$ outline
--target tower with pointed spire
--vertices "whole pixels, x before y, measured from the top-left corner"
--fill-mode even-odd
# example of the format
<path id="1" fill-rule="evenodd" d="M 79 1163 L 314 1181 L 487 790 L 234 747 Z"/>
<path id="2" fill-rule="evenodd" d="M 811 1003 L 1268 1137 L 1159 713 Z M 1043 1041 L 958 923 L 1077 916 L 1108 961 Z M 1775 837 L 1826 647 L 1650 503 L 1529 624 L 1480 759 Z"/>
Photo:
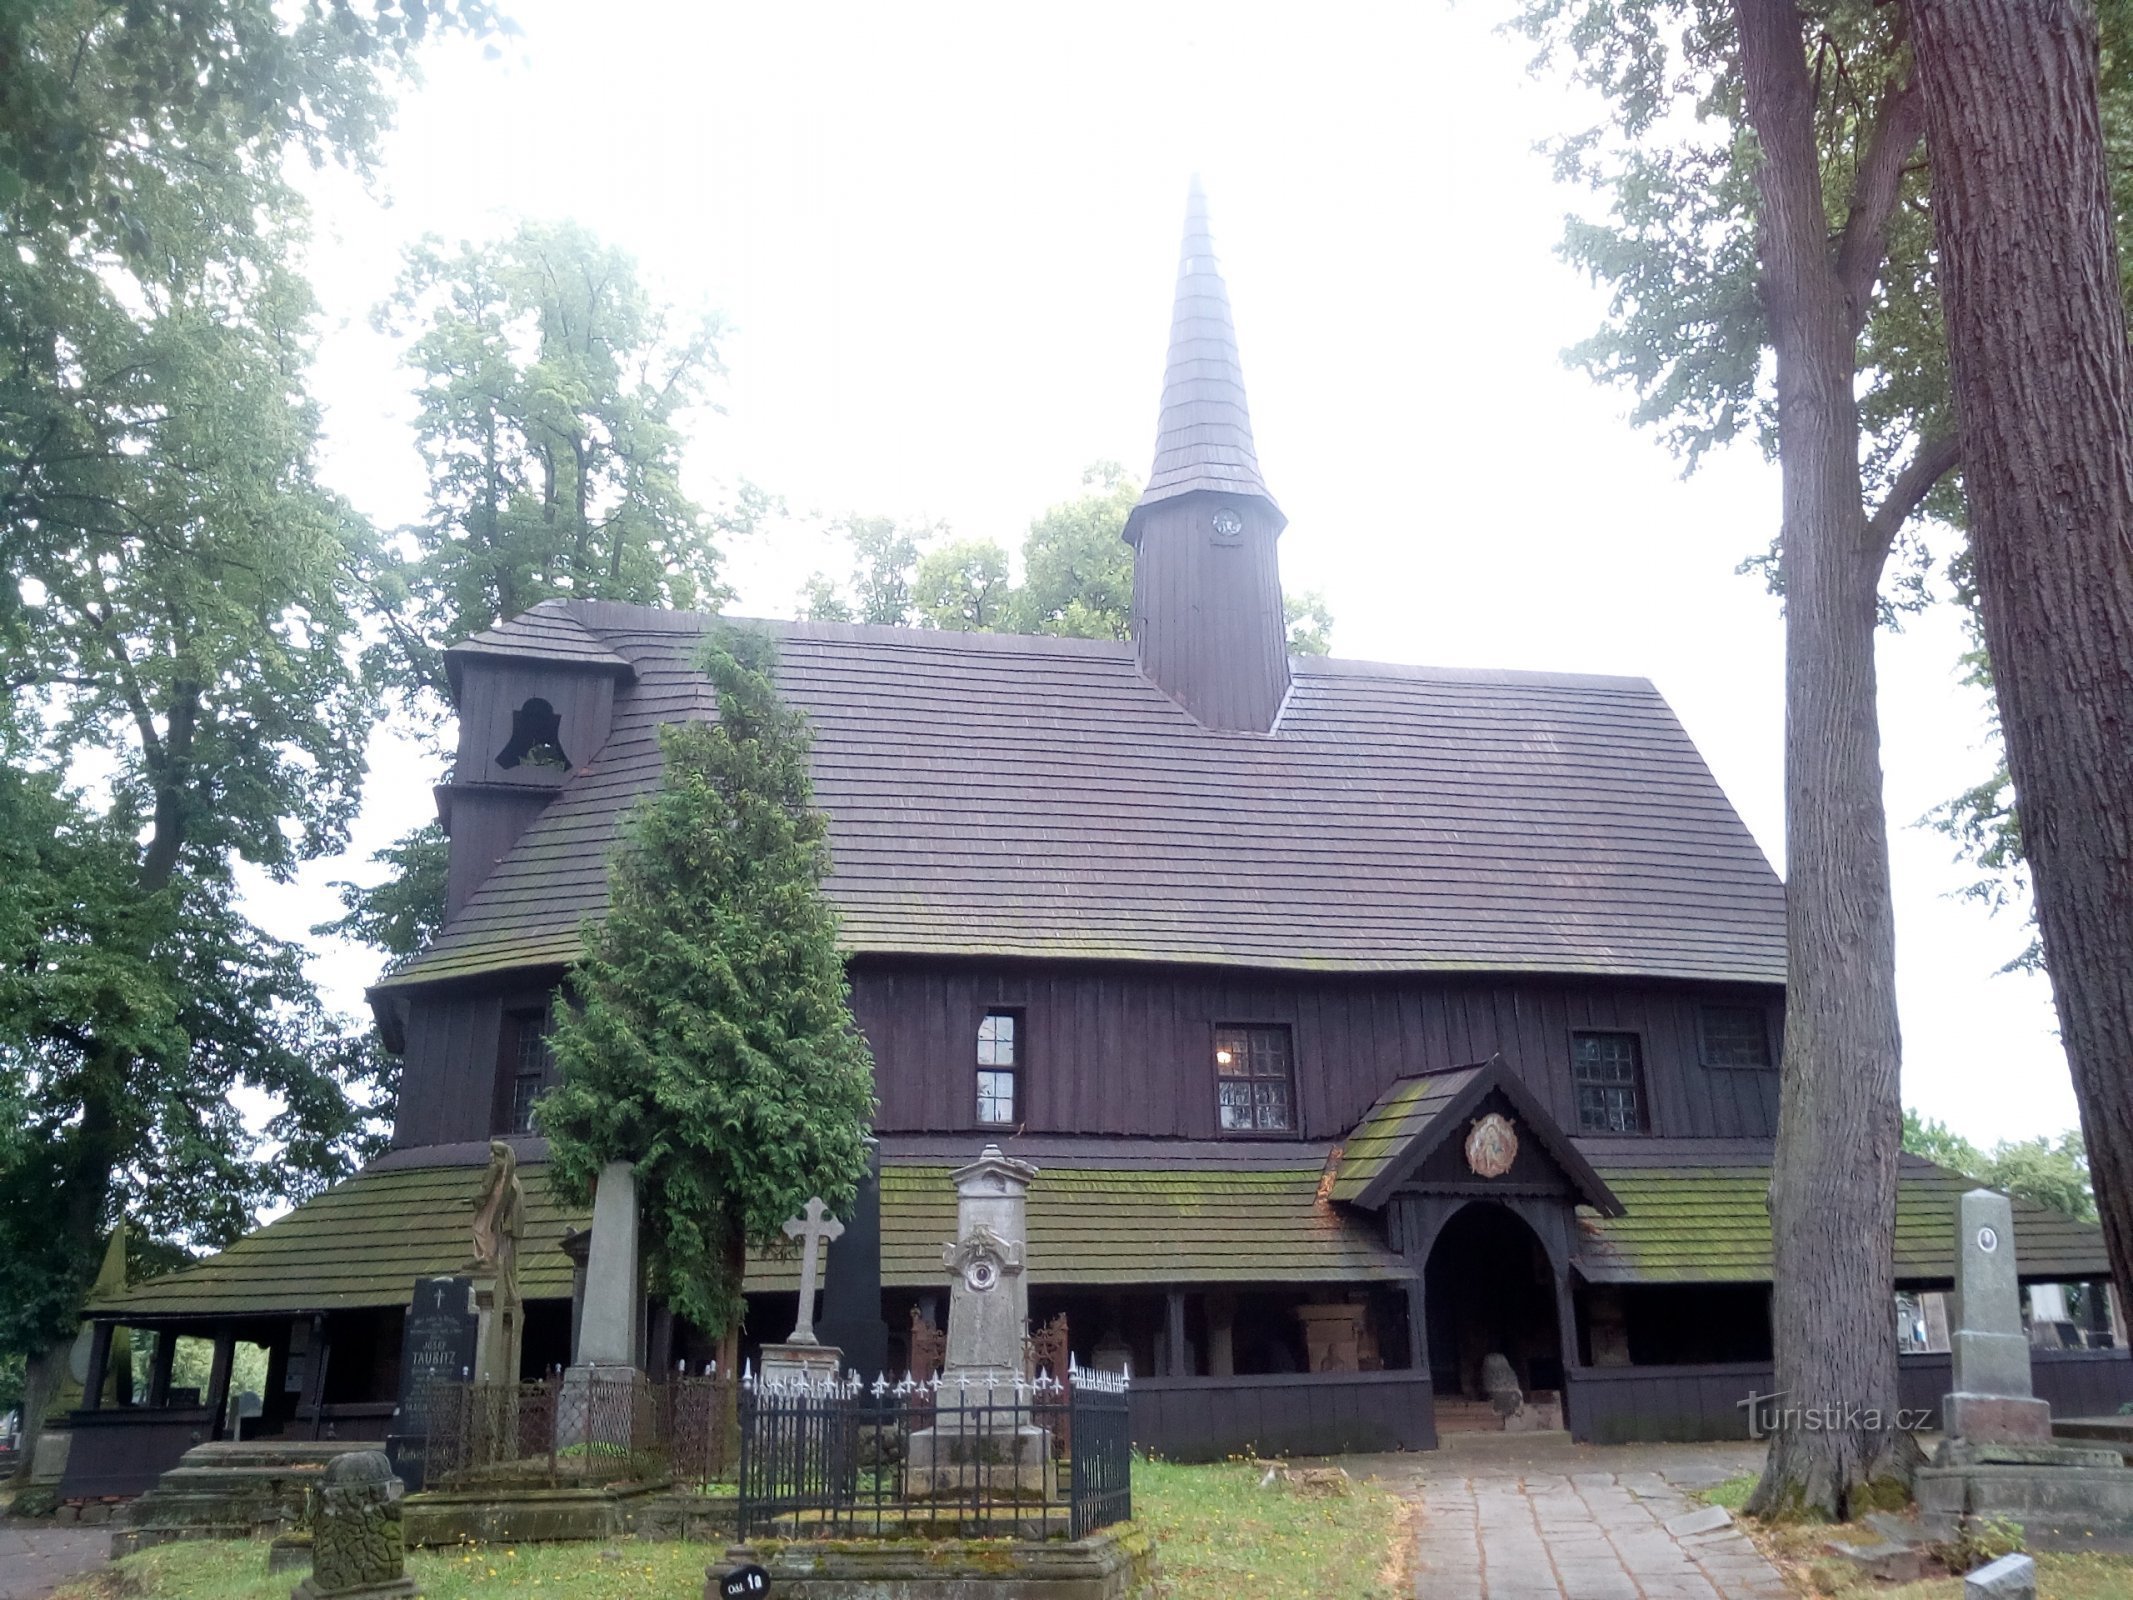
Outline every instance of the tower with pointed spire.
<path id="1" fill-rule="evenodd" d="M 1276 545 L 1286 519 L 1266 487 L 1256 457 L 1229 299 L 1213 249 L 1204 190 L 1196 175 L 1189 194 L 1154 463 L 1144 492 L 1128 518 L 1123 536 L 1136 551 L 1132 628 L 1142 671 L 1205 725 L 1222 731 L 1271 731 L 1290 685 L 1285 623 Z"/>

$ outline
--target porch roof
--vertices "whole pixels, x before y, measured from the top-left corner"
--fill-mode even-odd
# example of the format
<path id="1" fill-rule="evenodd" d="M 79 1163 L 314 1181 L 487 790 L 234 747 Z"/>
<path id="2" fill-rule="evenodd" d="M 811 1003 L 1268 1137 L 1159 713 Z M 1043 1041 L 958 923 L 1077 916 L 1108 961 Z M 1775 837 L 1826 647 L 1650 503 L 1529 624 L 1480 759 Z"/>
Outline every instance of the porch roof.
<path id="1" fill-rule="evenodd" d="M 1619 1215 L 1622 1202 L 1499 1055 L 1489 1060 L 1452 1069 L 1412 1074 L 1393 1082 L 1356 1125 L 1341 1148 L 1329 1197 L 1373 1210 L 1385 1204 L 1399 1183 L 1448 1138 L 1463 1131 L 1467 1116 L 1494 1093 L 1507 1101 L 1530 1137 L 1546 1152 L 1586 1205 L 1605 1215 Z"/>
<path id="2" fill-rule="evenodd" d="M 1666 1283 L 1769 1282 L 1772 1275 L 1771 1225 L 1766 1198 L 1772 1172 L 1768 1148 L 1724 1151 L 1710 1141 L 1697 1151 L 1634 1150 L 1628 1140 L 1582 1141 L 1594 1166 L 1627 1208 L 1624 1215 L 1608 1218 L 1580 1208 L 1578 1269 L 1588 1281 L 1607 1283 Z M 1894 1272 L 1899 1284 L 1922 1286 L 1953 1282 L 1957 1200 L 1979 1183 L 1908 1154 L 1900 1162 Z M 2029 1282 L 2080 1281 L 2107 1278 L 2111 1272 L 2099 1227 L 2017 1196 L 2012 1200 L 2020 1277 Z"/>
<path id="3" fill-rule="evenodd" d="M 1121 1286 L 1202 1283 L 1352 1282 L 1408 1278 L 1409 1270 L 1369 1223 L 1318 1197 L 1325 1148 L 1298 1145 L 1277 1165 L 1263 1160 L 1171 1170 L 1123 1158 L 1109 1165 L 1047 1164 L 1030 1195 L 1030 1248 L 1033 1274 L 1047 1286 Z M 322 1193 L 210 1258 L 89 1303 L 89 1314 L 159 1319 L 325 1311 L 406 1304 L 416 1278 L 459 1271 L 469 1257 L 469 1225 L 482 1174 L 470 1159 L 414 1166 L 402 1151 Z M 951 1161 L 885 1159 L 881 1181 L 883 1280 L 885 1287 L 936 1287 L 945 1282 L 939 1252 L 955 1231 Z M 526 1214 L 520 1261 L 522 1292 L 528 1300 L 567 1298 L 573 1269 L 559 1246 L 566 1231 L 590 1226 L 590 1212 L 561 1204 L 550 1191 L 544 1162 L 521 1162 Z M 752 1293 L 796 1290 L 798 1260 L 784 1253 L 751 1257 L 747 1286 Z"/>

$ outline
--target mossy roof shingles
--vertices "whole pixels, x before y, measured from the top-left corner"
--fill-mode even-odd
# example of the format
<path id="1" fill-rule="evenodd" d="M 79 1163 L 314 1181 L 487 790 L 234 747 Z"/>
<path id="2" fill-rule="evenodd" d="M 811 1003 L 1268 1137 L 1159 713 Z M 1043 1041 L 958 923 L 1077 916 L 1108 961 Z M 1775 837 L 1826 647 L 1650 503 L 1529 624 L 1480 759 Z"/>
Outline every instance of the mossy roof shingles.
<path id="1" fill-rule="evenodd" d="M 1767 1160 L 1691 1165 L 1646 1165 L 1595 1155 L 1594 1165 L 1627 1208 L 1620 1218 L 1601 1218 L 1581 1210 L 1579 1271 L 1590 1281 L 1636 1283 L 1768 1282 L 1772 1274 L 1772 1235 L 1766 1197 L 1771 1174 Z M 1953 1281 L 1956 1201 L 1977 1182 L 1908 1156 L 1899 1171 L 1894 1274 L 1900 1283 L 1924 1284 Z M 2032 1281 L 2080 1281 L 2108 1276 L 2109 1269 L 2099 1228 L 2018 1197 L 2014 1200 L 2015 1243 L 2021 1276 Z"/>
<path id="2" fill-rule="evenodd" d="M 1307 1156 L 1291 1167 L 1167 1172 L 1140 1168 L 1062 1167 L 1043 1171 L 1031 1196 L 1029 1245 L 1034 1277 L 1051 1285 L 1366 1281 L 1405 1278 L 1408 1270 L 1366 1221 L 1317 1197 L 1321 1161 Z M 483 1173 L 475 1166 L 373 1168 L 337 1185 L 201 1263 L 141 1284 L 88 1309 L 149 1317 L 274 1314 L 405 1304 L 417 1278 L 459 1271 L 467 1261 L 472 1207 Z M 881 1176 L 884 1284 L 926 1288 L 944 1282 L 940 1251 L 954 1236 L 956 1202 L 947 1164 L 885 1165 Z M 527 1211 L 520 1258 L 522 1291 L 529 1300 L 568 1297 L 572 1267 L 559 1246 L 565 1230 L 589 1226 L 589 1213 L 559 1205 L 549 1191 L 544 1164 L 521 1165 Z M 747 1286 L 755 1292 L 790 1292 L 798 1286 L 794 1252 L 752 1258 Z"/>
<path id="3" fill-rule="evenodd" d="M 1119 959 L 1345 971 L 1520 971 L 1782 982 L 1784 925 L 1780 884 L 1665 702 L 1644 680 L 1434 669 L 1299 658 L 1290 701 L 1271 736 L 1204 729 L 1139 672 L 1129 643 L 778 622 L 780 689 L 811 718 L 815 796 L 829 817 L 834 869 L 827 886 L 851 952 Z M 383 989 L 574 960 L 584 919 L 605 914 L 607 853 L 630 802 L 660 778 L 659 724 L 709 714 L 713 697 L 693 662 L 708 617 L 599 602 L 556 602 L 484 639 L 484 651 L 536 659 L 551 638 L 557 663 L 608 654 L 629 664 L 606 747 L 584 763 L 430 948 Z"/>

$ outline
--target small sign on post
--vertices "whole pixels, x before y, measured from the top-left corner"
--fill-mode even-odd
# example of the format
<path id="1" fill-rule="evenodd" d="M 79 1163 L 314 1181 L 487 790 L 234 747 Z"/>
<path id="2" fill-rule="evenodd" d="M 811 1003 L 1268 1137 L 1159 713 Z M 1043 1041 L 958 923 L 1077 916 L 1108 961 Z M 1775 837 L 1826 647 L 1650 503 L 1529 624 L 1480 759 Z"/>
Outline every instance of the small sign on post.
<path id="1" fill-rule="evenodd" d="M 770 1575 L 762 1566 L 750 1563 L 733 1570 L 720 1578 L 718 1593 L 720 1600 L 750 1600 L 771 1594 Z"/>

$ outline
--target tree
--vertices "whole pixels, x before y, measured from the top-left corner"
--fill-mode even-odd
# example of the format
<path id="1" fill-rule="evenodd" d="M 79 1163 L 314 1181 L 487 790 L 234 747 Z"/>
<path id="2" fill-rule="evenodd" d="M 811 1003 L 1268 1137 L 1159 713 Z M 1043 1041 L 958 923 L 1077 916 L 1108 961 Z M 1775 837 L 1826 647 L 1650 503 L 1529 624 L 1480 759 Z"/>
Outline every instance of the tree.
<path id="1" fill-rule="evenodd" d="M 304 386 L 312 302 L 289 263 L 304 217 L 281 172 L 290 145 L 360 163 L 385 117 L 391 75 L 425 24 L 485 17 L 479 6 L 292 8 L 250 2 L 112 5 L 60 0 L 0 20 L 0 669 L 10 695 L 0 728 L 0 1152 L 0 1351 L 22 1356 L 33 1424 L 57 1377 L 51 1341 L 69 1332 L 109 1227 L 123 1214 L 164 1237 L 212 1247 L 245 1230 L 260 1205 L 296 1197 L 343 1171 L 369 1138 L 365 1056 L 325 1017 L 294 949 L 254 927 L 237 908 L 239 862 L 278 878 L 343 842 L 372 705 L 354 670 L 348 580 L 369 532 L 311 478 L 318 420 Z M 277 1108 L 256 1133 L 230 1099 L 241 1085 Z"/>
<path id="2" fill-rule="evenodd" d="M 1971 561 L 2043 948 L 2089 1150 L 2114 1277 L 2133 1283 L 2133 869 L 2133 398 L 2133 365 L 2117 248 L 2095 13 L 2081 0 L 2034 0 L 2017 6 L 1946 0 L 1910 8 L 1932 158 L 1932 198 L 1970 523 Z"/>
<path id="3" fill-rule="evenodd" d="M 721 373 L 716 317 L 680 318 L 644 291 L 634 261 L 576 224 L 526 223 L 501 242 L 448 249 L 432 238 L 413 247 L 395 293 L 377 312 L 380 328 L 409 338 L 407 361 L 419 376 L 417 438 L 430 474 L 430 514 L 407 534 L 415 553 L 380 570 L 373 595 L 390 625 L 388 660 L 400 682 L 442 693 L 441 649 L 555 596 L 602 598 L 690 609 L 715 607 L 728 596 L 718 577 L 717 521 L 682 489 L 680 464 L 686 416 L 707 405 L 706 386 Z M 746 490 L 726 528 L 746 522 L 758 499 Z"/>
<path id="4" fill-rule="evenodd" d="M 328 6 L 278 6 L 271 0 L 40 0 L 0 9 L 0 202 L 13 228 L 76 239 L 99 249 L 138 258 L 182 244 L 155 202 L 188 167 L 220 167 L 235 153 L 299 149 L 313 160 L 365 161 L 387 115 L 380 74 L 398 69 L 432 31 L 511 29 L 485 0 L 359 0 Z"/>
<path id="5" fill-rule="evenodd" d="M 1885 574 L 1903 528 L 1952 468 L 1915 158 L 1924 123 L 1897 16 L 1863 1 L 1645 0 L 1632 5 L 1530 0 L 1523 26 L 1610 102 L 1613 125 L 1564 142 L 1559 165 L 1606 195 L 1611 215 L 1569 225 L 1565 253 L 1616 289 L 1609 326 L 1573 355 L 1598 374 L 1639 392 L 1638 422 L 1662 426 L 1692 467 L 1707 450 L 1752 429 L 1779 460 L 1783 509 L 1774 570 L 1786 602 L 1788 1001 L 1779 1134 L 1772 1188 L 1776 1382 L 1793 1393 L 1843 1396 L 1862 1407 L 1859 1427 L 1774 1433 L 1755 1509 L 1849 1516 L 1901 1491 L 1909 1441 L 1863 1419 L 1896 1415 L 1892 1244 L 1900 1115 L 1893 937 L 1873 658 Z M 1920 580 L 1922 545 L 1898 576 Z"/>
<path id="6" fill-rule="evenodd" d="M 2083 1221 L 2095 1221 L 2097 1216 L 2085 1143 L 2079 1131 L 2068 1131 L 2055 1139 L 2040 1137 L 2024 1141 L 2001 1141 L 1989 1155 L 1941 1123 L 1907 1109 L 1903 1115 L 1903 1150 L 1994 1188 L 2035 1201 Z"/>
<path id="7" fill-rule="evenodd" d="M 708 637 L 700 663 L 717 693 L 717 720 L 662 727 L 665 781 L 638 806 L 611 864 L 611 902 L 604 923 L 591 927 L 552 1041 L 562 1080 L 536 1108 L 537 1125 L 550 1141 L 552 1180 L 565 1198 L 584 1204 L 603 1164 L 621 1159 L 635 1164 L 651 1287 L 687 1318 L 735 1350 L 746 1250 L 778 1241 L 783 1223 L 819 1194 L 834 1213 L 850 1203 L 866 1165 L 865 1136 L 873 1114 L 871 1057 L 852 1017 L 834 915 L 820 889 L 829 864 L 825 819 L 812 805 L 805 717 L 782 703 L 773 685 L 774 648 L 764 635 L 720 624 Z"/>
<path id="8" fill-rule="evenodd" d="M 441 723 L 448 698 L 442 651 L 551 597 L 572 596 L 684 608 L 716 608 L 730 595 L 719 575 L 719 539 L 751 528 L 769 500 L 748 484 L 716 515 L 691 498 L 680 481 L 688 415 L 709 406 L 708 385 L 721 374 L 716 317 L 683 318 L 645 291 L 633 260 L 573 223 L 527 223 L 495 244 L 420 242 L 377 322 L 408 339 L 407 362 L 417 375 L 418 441 L 429 472 L 429 514 L 364 571 L 368 599 L 385 632 L 366 658 L 374 680 L 398 692 L 418 723 Z M 372 944 L 402 964 L 443 924 L 447 841 L 429 822 L 371 857 L 386 873 L 376 884 L 338 883 L 345 915 L 314 930 Z"/>
<path id="9" fill-rule="evenodd" d="M 1141 486 L 1117 463 L 1100 462 L 1085 470 L 1083 495 L 1049 509 L 1033 521 L 1022 548 L 1023 581 L 1012 582 L 1007 551 L 993 540 L 955 540 L 944 523 L 906 529 L 887 517 L 850 517 L 837 527 L 853 550 L 853 574 L 843 587 L 819 571 L 803 587 L 799 613 L 805 619 L 1130 641 L 1134 561 L 1122 533 Z M 1321 594 L 1310 592 L 1289 596 L 1286 606 L 1290 651 L 1300 655 L 1325 655 L 1330 649 L 1332 618 Z"/>

